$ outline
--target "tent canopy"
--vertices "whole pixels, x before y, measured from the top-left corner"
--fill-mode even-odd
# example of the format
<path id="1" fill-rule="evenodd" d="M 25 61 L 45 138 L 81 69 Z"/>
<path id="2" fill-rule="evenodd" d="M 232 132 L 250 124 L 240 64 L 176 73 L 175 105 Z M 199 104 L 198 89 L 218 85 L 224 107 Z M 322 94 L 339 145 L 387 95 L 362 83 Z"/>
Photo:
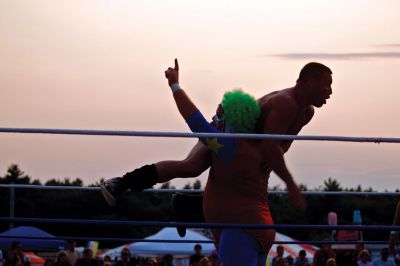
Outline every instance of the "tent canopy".
<path id="1" fill-rule="evenodd" d="M 120 256 L 121 250 L 126 247 L 128 248 L 133 256 L 142 256 L 161 255 L 168 254 L 188 256 L 194 254 L 194 247 L 197 243 L 188 243 L 146 242 L 137 242 L 128 244 L 112 249 L 101 255 L 101 257 L 108 255 L 113 259 Z M 164 228 L 155 234 L 145 238 L 145 239 L 156 240 L 180 240 L 203 241 L 209 241 L 212 240 L 200 234 L 189 229 L 187 229 L 186 236 L 182 238 L 178 235 L 176 228 Z M 202 247 L 202 252 L 204 255 L 208 255 L 216 249 L 213 243 L 199 243 Z"/>
<path id="2" fill-rule="evenodd" d="M 0 234 L 0 249 L 10 249 L 13 242 L 17 241 L 21 243 L 24 250 L 35 251 L 58 251 L 65 248 L 66 244 L 65 240 L 43 239 L 29 239 L 29 237 L 43 237 L 54 238 L 54 236 L 40 229 L 34 227 L 26 226 L 21 226 L 19 227 L 13 228 Z M 14 239 L 13 236 L 19 237 Z"/>
<path id="3" fill-rule="evenodd" d="M 145 256 L 169 254 L 178 255 L 189 256 L 194 253 L 194 245 L 197 243 L 171 243 L 149 242 L 137 242 L 135 243 L 131 243 L 109 250 L 100 256 L 101 257 L 108 255 L 113 259 L 120 256 L 121 251 L 124 247 L 128 248 L 133 256 Z M 206 237 L 189 229 L 188 229 L 185 237 L 183 238 L 179 237 L 175 228 L 164 228 L 157 233 L 144 239 L 163 240 L 211 240 Z M 308 258 L 312 258 L 315 252 L 318 248 L 314 246 L 305 244 L 283 244 L 284 252 L 284 256 L 292 255 L 293 259 L 297 257 L 300 250 L 305 250 Z M 216 249 L 213 243 L 205 244 L 201 243 L 202 248 L 202 252 L 204 255 L 208 255 Z M 277 233 L 275 239 L 277 241 L 296 241 L 296 240 L 283 234 Z M 278 245 L 274 244 L 268 254 L 272 257 L 276 257 L 276 249 Z"/>

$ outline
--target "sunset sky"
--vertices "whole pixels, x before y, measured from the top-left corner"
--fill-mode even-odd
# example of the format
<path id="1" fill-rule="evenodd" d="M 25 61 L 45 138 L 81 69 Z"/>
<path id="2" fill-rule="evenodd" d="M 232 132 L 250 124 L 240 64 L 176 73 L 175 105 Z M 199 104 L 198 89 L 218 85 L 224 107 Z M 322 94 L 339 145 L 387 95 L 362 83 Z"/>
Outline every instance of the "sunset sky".
<path id="1" fill-rule="evenodd" d="M 104 0 L 88 1 L 29 1 L 0 1 L 0 127 L 165 131 L 188 132 L 188 127 L 178 113 L 163 73 L 178 57 L 181 69 L 181 85 L 207 117 L 211 117 L 224 92 L 233 88 L 241 88 L 257 97 L 273 91 L 293 86 L 303 65 L 311 61 L 317 61 L 328 65 L 333 70 L 333 93 L 326 106 L 316 110 L 315 118 L 300 133 L 304 135 L 336 135 L 382 137 L 400 137 L 400 0 L 272 1 L 209 1 L 108 1 Z M 88 185 L 102 178 L 118 176 L 141 165 L 165 159 L 183 159 L 197 140 L 193 139 L 45 135 L 32 135 L 0 133 L 0 176 L 4 175 L 8 166 L 15 162 L 32 178 L 44 181 L 54 178 L 80 178 Z M 297 181 L 311 188 L 321 186 L 328 177 L 336 178 L 344 187 L 354 187 L 359 184 L 379 191 L 400 189 L 400 144 L 372 144 L 302 141 L 294 144 L 286 156 L 288 166 Z M 284 185 L 275 175 L 270 178 L 270 185 Z M 173 184 L 181 187 L 190 180 L 177 179 Z M 207 175 L 203 173 L 201 180 L 204 186 Z"/>

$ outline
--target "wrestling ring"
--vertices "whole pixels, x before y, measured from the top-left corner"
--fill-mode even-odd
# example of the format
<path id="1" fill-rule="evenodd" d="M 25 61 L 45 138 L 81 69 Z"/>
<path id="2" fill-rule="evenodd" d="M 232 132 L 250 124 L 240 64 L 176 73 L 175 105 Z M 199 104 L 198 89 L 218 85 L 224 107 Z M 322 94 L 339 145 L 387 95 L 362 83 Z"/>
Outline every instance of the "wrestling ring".
<path id="1" fill-rule="evenodd" d="M 265 229 L 316 230 L 345 230 L 366 231 L 370 230 L 382 232 L 382 234 L 389 235 L 389 231 L 400 231 L 400 226 L 374 225 L 328 225 L 316 224 L 312 225 L 296 224 L 281 224 L 265 225 L 202 223 L 172 222 L 136 221 L 108 220 L 64 219 L 52 219 L 25 217 L 16 217 L 12 214 L 8 217 L 0 217 L 0 223 L 37 224 L 43 223 L 50 224 L 66 224 L 124 226 L 141 227 L 175 227 L 183 226 L 187 228 L 228 228 Z M 366 137 L 328 136 L 284 135 L 258 134 L 206 133 L 188 133 L 166 132 L 136 131 L 87 130 L 57 129 L 27 128 L 0 128 L 0 133 L 45 134 L 82 135 L 109 136 L 148 137 L 199 138 L 197 137 L 214 138 L 223 138 L 274 139 L 285 140 L 358 142 L 377 143 L 400 143 L 400 138 Z M 100 237 L 57 236 L 51 239 L 74 240 L 108 241 L 129 242 L 192 243 L 213 243 L 213 241 L 205 240 L 204 241 L 198 240 L 194 241 L 182 239 L 180 240 L 124 238 Z M 302 191 L 303 195 L 316 196 L 326 195 L 329 196 L 365 196 L 369 197 L 390 196 L 400 196 L 400 192 L 366 192 L 344 191 L 323 192 L 319 191 Z M 64 190 L 77 190 L 100 191 L 99 187 L 50 186 L 8 184 L 4 185 L 0 184 L 0 188 L 5 188 L 10 190 L 10 196 L 17 189 Z M 274 244 L 278 245 L 289 244 L 304 244 L 311 245 L 334 244 L 387 244 L 387 241 L 367 241 L 363 240 L 353 241 L 312 241 L 282 240 L 276 239 Z M 179 192 L 184 193 L 197 192 L 202 192 L 202 190 L 183 189 L 148 189 L 144 191 L 150 193 L 154 192 L 163 193 Z M 286 191 L 269 191 L 270 195 L 279 194 L 286 194 Z M 48 239 L 45 237 L 28 237 L 31 239 Z M 16 239 L 21 238 L 28 238 L 25 236 L 10 236 Z"/>

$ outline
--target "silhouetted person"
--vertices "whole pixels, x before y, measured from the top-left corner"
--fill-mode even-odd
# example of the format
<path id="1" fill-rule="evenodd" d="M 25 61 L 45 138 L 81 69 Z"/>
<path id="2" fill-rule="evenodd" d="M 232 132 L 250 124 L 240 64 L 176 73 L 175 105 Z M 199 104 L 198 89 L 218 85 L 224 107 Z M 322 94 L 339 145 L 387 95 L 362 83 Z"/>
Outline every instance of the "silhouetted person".
<path id="1" fill-rule="evenodd" d="M 77 260 L 75 265 L 73 266 L 100 266 L 100 264 L 98 260 L 94 258 L 93 257 L 93 252 L 91 249 L 87 248 L 85 248 L 83 252 L 83 254 L 81 258 Z"/>
<path id="2" fill-rule="evenodd" d="M 389 258 L 389 253 L 388 248 L 384 248 L 381 250 L 380 257 L 381 258 L 375 258 L 377 259 L 373 260 L 373 266 L 394 266 L 396 265 L 393 259 L 394 258 Z"/>
<path id="3" fill-rule="evenodd" d="M 276 263 L 277 265 L 277 260 L 281 258 L 283 258 L 284 250 L 283 246 L 279 245 L 278 245 L 276 249 L 276 251 L 277 255 L 272 259 L 272 266 L 277 266 Z"/>
<path id="4" fill-rule="evenodd" d="M 135 262 L 132 259 L 131 253 L 129 249 L 127 248 L 123 248 L 120 255 L 121 259 L 116 262 L 115 266 L 135 266 Z"/>
<path id="5" fill-rule="evenodd" d="M 191 255 L 189 263 L 190 266 L 197 266 L 199 261 L 204 257 L 202 254 L 202 246 L 200 244 L 196 244 L 194 247 L 194 252 L 196 252 L 192 255 Z"/>

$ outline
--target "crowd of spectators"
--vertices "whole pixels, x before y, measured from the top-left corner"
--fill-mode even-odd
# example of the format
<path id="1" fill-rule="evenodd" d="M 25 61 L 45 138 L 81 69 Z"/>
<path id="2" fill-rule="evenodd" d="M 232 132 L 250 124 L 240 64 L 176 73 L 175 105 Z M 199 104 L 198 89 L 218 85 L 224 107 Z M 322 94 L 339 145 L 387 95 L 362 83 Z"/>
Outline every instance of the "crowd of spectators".
<path id="1" fill-rule="evenodd" d="M 271 266 L 400 266 L 400 255 L 390 256 L 388 248 L 383 248 L 380 253 L 379 257 L 372 260 L 369 251 L 365 249 L 363 244 L 357 244 L 354 250 L 333 250 L 330 245 L 322 245 L 320 249 L 315 252 L 314 256 L 309 258 L 305 250 L 300 250 L 298 254 L 295 258 L 291 256 L 284 256 L 284 250 L 283 246 L 278 246 L 276 250 L 277 255 L 271 259 Z M 134 257 L 128 248 L 122 248 L 119 258 L 112 258 L 108 256 L 104 256 L 102 260 L 94 257 L 92 249 L 86 248 L 83 250 L 82 254 L 76 250 L 76 242 L 70 241 L 66 250 L 58 252 L 54 258 L 47 258 L 44 263 L 44 266 L 180 266 L 181 264 L 175 262 L 173 255 L 169 254 L 160 257 L 142 258 Z M 20 242 L 14 242 L 9 250 L 3 251 L 0 258 L 0 266 L 31 266 L 30 262 L 25 255 Z M 194 252 L 189 261 L 189 266 L 221 266 L 217 253 L 215 252 L 208 256 L 203 255 L 201 245 L 197 244 L 194 248 Z"/>
<path id="2" fill-rule="evenodd" d="M 282 246 L 278 246 L 276 250 L 276 256 L 272 258 L 271 266 L 344 266 L 400 266 L 400 256 L 398 255 L 390 256 L 388 248 L 383 248 L 380 253 L 380 256 L 374 259 L 371 259 L 370 252 L 365 248 L 363 244 L 356 244 L 354 249 L 333 250 L 330 245 L 322 245 L 320 249 L 315 252 L 312 258 L 307 258 L 305 250 L 300 250 L 297 257 L 294 259 L 291 255 L 284 257 L 284 249 Z"/>
<path id="3" fill-rule="evenodd" d="M 29 266 L 29 261 L 27 261 L 23 251 L 22 250 L 22 246 L 20 242 L 13 242 L 10 250 L 5 251 L 4 256 L 2 253 L 3 258 L 1 263 L 5 266 Z"/>
<path id="4" fill-rule="evenodd" d="M 146 258 L 142 257 L 134 257 L 128 248 L 123 248 L 117 258 L 112 258 L 109 256 L 104 256 L 102 260 L 93 256 L 93 252 L 90 248 L 85 248 L 82 253 L 82 254 L 76 250 L 76 241 L 69 241 L 66 250 L 60 251 L 53 257 L 45 259 L 43 266 L 180 266 L 180 263 L 174 264 L 174 258 L 172 254 L 165 254 L 164 256 L 156 257 L 150 257 Z M 11 247 L 11 249 L 1 253 L 0 262 L 0 266 L 30 266 L 32 265 L 22 249 L 22 246 L 20 242 L 14 242 Z M 194 253 L 190 258 L 189 266 L 220 266 L 220 262 L 216 253 L 212 253 L 209 257 L 202 254 L 202 247 L 198 243 L 194 248 Z"/>

